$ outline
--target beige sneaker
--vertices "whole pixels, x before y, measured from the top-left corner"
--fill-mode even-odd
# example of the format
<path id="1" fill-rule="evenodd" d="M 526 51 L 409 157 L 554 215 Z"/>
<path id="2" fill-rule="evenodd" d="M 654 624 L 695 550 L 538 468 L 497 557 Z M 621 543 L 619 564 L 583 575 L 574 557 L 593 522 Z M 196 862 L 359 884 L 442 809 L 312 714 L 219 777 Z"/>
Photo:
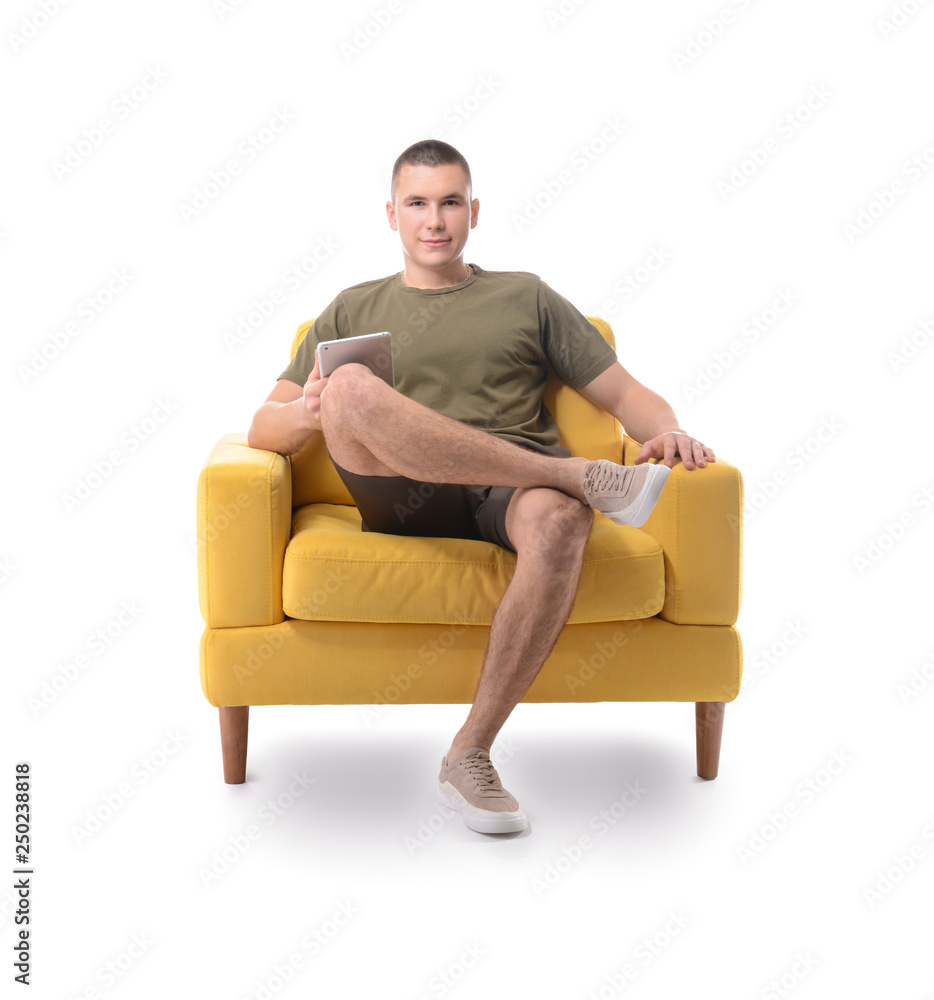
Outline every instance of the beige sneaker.
<path id="1" fill-rule="evenodd" d="M 460 813 L 467 827 L 480 833 L 501 833 L 522 831 L 529 825 L 526 816 L 514 797 L 504 789 L 487 751 L 480 747 L 470 747 L 448 765 L 446 756 L 442 760 L 437 796 L 437 800 L 452 810 Z"/>
<path id="2" fill-rule="evenodd" d="M 663 464 L 642 464 L 638 466 L 623 466 L 607 460 L 596 460 L 588 463 L 584 470 L 583 491 L 588 504 L 616 523 L 641 527 L 649 517 L 661 494 L 671 470 Z"/>

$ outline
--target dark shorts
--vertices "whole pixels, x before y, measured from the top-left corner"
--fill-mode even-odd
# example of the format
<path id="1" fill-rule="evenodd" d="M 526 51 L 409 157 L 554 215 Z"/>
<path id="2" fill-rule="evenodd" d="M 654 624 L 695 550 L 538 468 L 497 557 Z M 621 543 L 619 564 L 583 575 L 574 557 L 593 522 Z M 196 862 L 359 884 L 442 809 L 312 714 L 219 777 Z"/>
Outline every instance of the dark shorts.
<path id="1" fill-rule="evenodd" d="M 362 519 L 362 530 L 404 535 L 462 538 L 489 541 L 515 552 L 506 532 L 506 511 L 516 487 L 425 483 L 400 476 L 362 476 L 343 469 L 328 453 L 337 472 L 357 506 Z M 529 449 L 557 457 L 570 457 L 570 451 L 560 447 L 534 446 Z"/>

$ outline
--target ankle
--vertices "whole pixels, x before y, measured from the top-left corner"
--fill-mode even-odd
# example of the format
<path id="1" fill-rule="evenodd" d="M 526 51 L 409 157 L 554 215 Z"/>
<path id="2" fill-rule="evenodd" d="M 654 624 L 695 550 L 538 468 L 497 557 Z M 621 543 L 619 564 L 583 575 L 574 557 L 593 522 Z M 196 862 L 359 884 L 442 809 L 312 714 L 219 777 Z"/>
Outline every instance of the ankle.
<path id="1" fill-rule="evenodd" d="M 584 472 L 590 461 L 585 458 L 574 458 L 565 460 L 569 469 L 567 488 L 565 490 L 568 494 L 579 500 L 586 505 L 588 503 L 583 488 Z"/>
<path id="2" fill-rule="evenodd" d="M 452 744 L 446 756 L 447 765 L 449 765 L 466 750 L 471 747 L 481 746 L 489 752 L 489 748 L 484 745 L 482 741 L 478 740 L 473 742 L 462 742 L 458 741 Z"/>

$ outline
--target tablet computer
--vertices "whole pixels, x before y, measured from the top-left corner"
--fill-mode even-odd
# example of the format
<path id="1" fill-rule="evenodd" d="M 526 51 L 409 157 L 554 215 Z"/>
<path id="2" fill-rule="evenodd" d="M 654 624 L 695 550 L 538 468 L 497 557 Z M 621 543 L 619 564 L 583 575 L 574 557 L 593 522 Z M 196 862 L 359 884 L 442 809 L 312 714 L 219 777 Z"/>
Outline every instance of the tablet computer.
<path id="1" fill-rule="evenodd" d="M 388 331 L 322 342 L 316 348 L 319 374 L 322 378 L 331 375 L 336 368 L 343 364 L 352 363 L 364 364 L 391 387 L 394 388 L 393 360 L 391 346 L 391 335 Z"/>

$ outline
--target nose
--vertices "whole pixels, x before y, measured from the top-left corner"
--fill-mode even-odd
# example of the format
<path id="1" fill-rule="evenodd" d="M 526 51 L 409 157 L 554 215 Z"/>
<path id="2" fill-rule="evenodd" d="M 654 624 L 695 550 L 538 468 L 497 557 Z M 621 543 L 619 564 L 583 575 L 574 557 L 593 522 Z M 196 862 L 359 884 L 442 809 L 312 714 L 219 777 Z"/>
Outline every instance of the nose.
<path id="1" fill-rule="evenodd" d="M 443 229 L 444 224 L 438 205 L 429 205 L 428 213 L 426 219 L 426 227 L 433 230 L 438 229 Z"/>

